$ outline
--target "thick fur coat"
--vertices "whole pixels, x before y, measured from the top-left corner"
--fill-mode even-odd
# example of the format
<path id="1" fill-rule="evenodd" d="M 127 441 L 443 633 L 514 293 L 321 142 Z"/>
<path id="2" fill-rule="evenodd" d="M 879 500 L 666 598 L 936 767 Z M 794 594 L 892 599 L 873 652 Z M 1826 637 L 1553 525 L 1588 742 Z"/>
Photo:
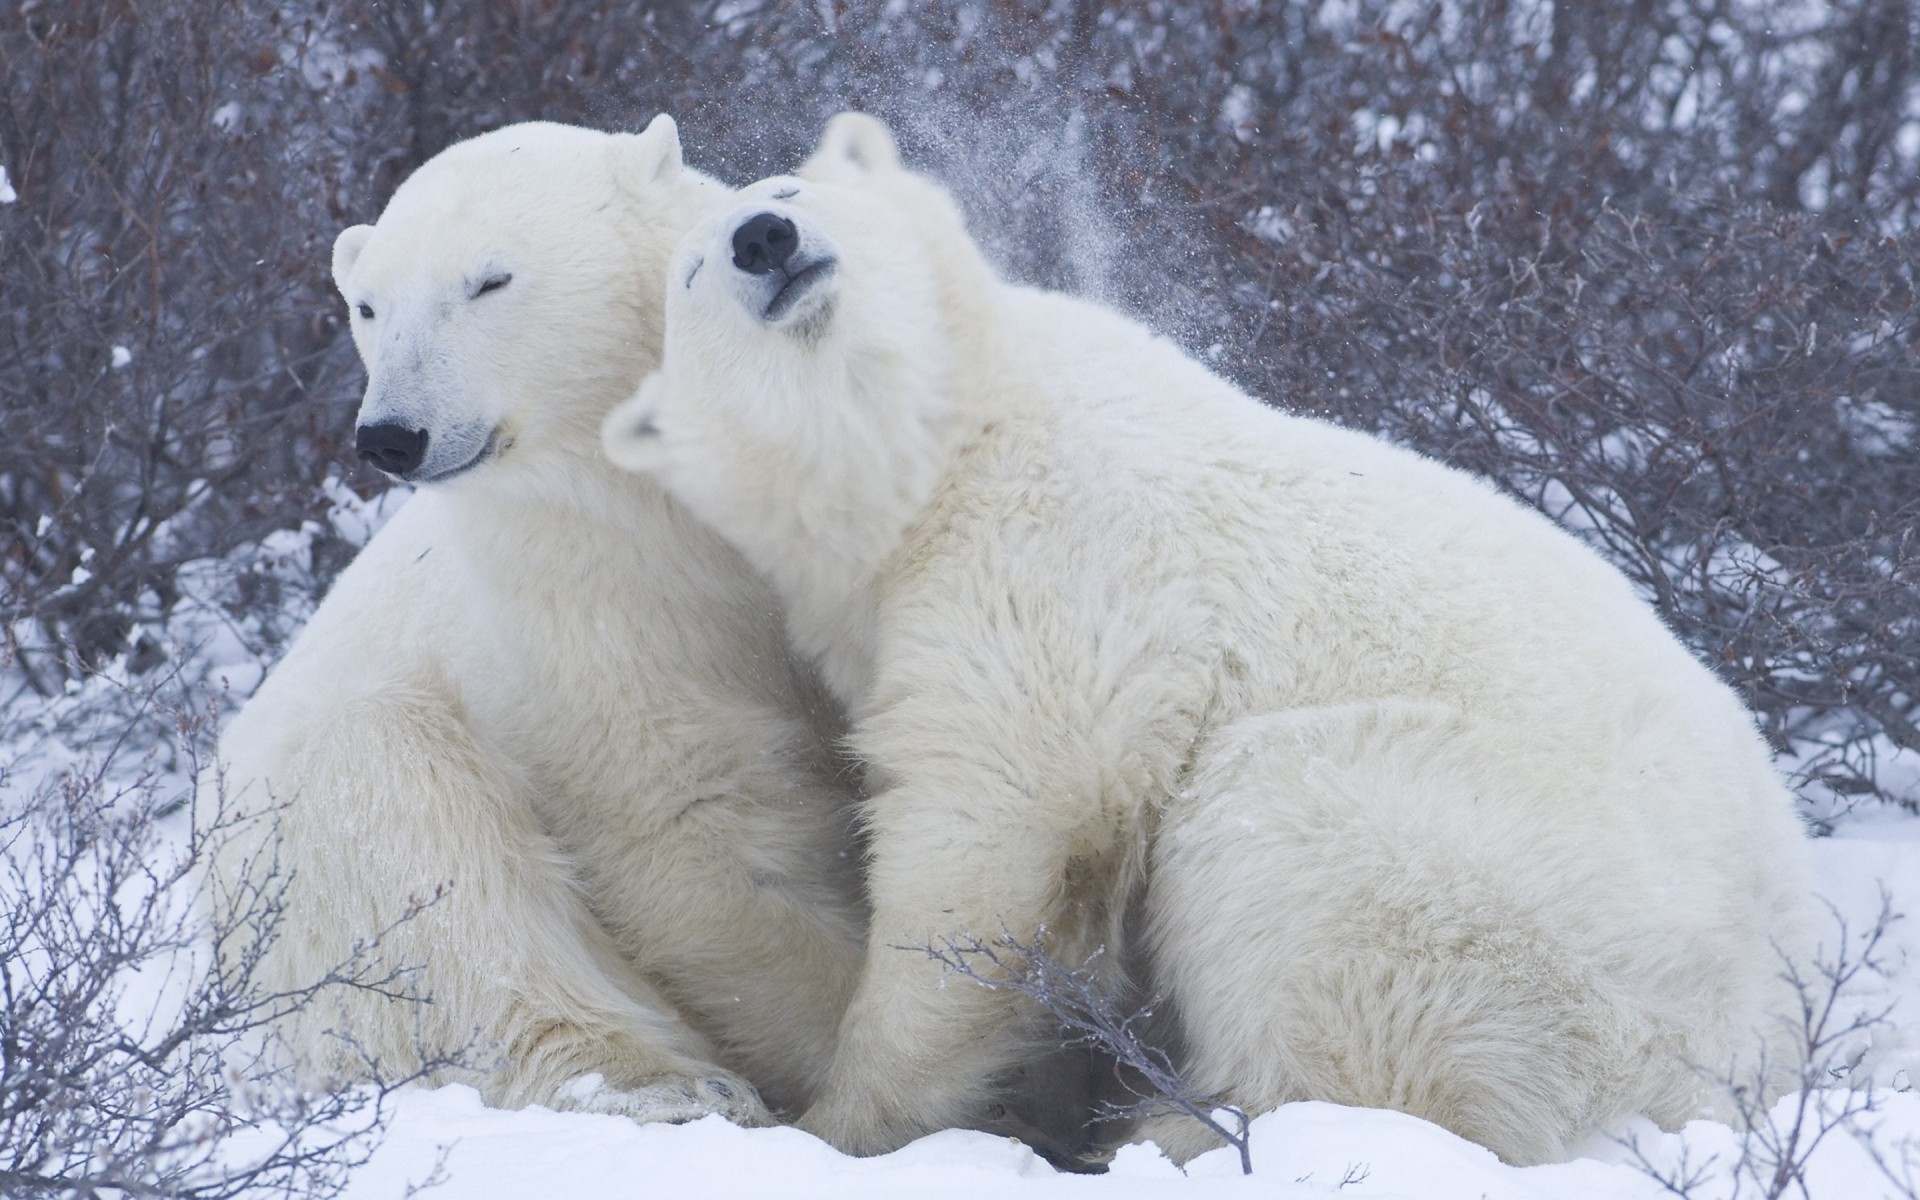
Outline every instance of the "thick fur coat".
<path id="1" fill-rule="evenodd" d="M 1066 962 L 1106 944 L 1170 1007 L 1177 1058 L 1199 1090 L 1254 1112 L 1299 1098 L 1398 1108 L 1436 1121 L 1520 1163 L 1555 1159 L 1587 1131 L 1641 1111 L 1670 1126 L 1705 1111 L 1715 1094 L 1701 1072 L 1752 1071 L 1790 1004 L 1777 951 L 1803 950 L 1809 887 L 1801 831 L 1748 714 L 1602 559 L 1553 524 L 1468 476 L 1369 437 L 1259 405 L 1135 323 L 1092 303 L 1001 283 L 980 258 L 948 196 L 902 167 L 883 126 L 847 115 L 799 175 L 762 182 L 690 236 L 669 276 L 664 363 L 605 426 L 610 456 L 657 479 L 740 548 L 783 594 L 793 637 L 846 704 L 871 783 L 870 951 L 825 1088 L 801 1123 L 852 1152 L 883 1152 L 929 1130 L 967 1122 L 1037 1027 L 1003 991 L 941 983 L 926 955 L 896 949 L 954 934 L 1036 936 Z M 1212 1144 L 1197 1123 L 1171 1117 L 1142 1130 L 1180 1157 Z M 788 258 L 769 271 L 752 239 L 777 237 Z"/>

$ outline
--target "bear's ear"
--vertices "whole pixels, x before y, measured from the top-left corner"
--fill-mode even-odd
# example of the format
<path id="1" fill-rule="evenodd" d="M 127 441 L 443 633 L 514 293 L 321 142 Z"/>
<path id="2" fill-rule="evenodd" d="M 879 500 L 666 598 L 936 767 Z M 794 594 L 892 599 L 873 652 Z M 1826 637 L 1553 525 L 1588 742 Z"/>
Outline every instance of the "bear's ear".
<path id="1" fill-rule="evenodd" d="M 628 471 L 650 475 L 665 467 L 668 457 L 657 422 L 664 383 L 660 372 L 656 371 L 644 379 L 633 397 L 614 408 L 603 421 L 602 432 L 603 451 L 614 464 Z"/>
<path id="2" fill-rule="evenodd" d="M 616 173 L 625 188 L 632 191 L 642 191 L 670 183 L 683 171 L 683 156 L 676 123 L 669 115 L 663 113 L 656 116 L 641 133 L 615 135 L 614 152 Z"/>
<path id="3" fill-rule="evenodd" d="M 880 120 L 866 113 L 847 111 L 837 115 L 830 120 L 815 151 L 801 168 L 800 174 L 815 179 L 844 179 L 860 175 L 900 169 L 901 162 L 897 144 L 889 128 Z"/>
<path id="4" fill-rule="evenodd" d="M 354 265 L 374 231 L 374 226 L 362 224 L 348 227 L 337 236 L 332 253 L 331 273 L 337 288 L 344 294 L 346 288 L 346 281 Z"/>

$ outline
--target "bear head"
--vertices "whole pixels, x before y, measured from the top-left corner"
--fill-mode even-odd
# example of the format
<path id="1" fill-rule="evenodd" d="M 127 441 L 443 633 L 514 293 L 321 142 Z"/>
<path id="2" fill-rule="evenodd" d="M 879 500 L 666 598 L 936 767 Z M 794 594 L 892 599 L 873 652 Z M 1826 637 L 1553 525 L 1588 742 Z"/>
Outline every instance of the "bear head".
<path id="1" fill-rule="evenodd" d="M 956 205 L 940 185 L 901 166 L 891 135 L 873 118 L 845 113 L 831 123 L 820 147 L 796 175 L 769 178 L 736 192 L 732 207 L 703 221 L 682 241 L 666 277 L 666 336 L 661 366 L 604 424 L 604 448 L 614 463 L 652 476 L 789 593 L 821 590 L 793 575 L 846 578 L 872 567 L 931 496 L 969 422 L 971 396 L 985 381 L 997 281 L 973 245 Z"/>
<path id="2" fill-rule="evenodd" d="M 512 125 L 451 146 L 417 169 L 397 190 L 376 224 L 348 227 L 334 242 L 333 277 L 349 307 L 352 335 L 369 375 L 354 442 L 361 457 L 399 480 L 434 484 L 484 474 L 497 482 L 508 466 L 565 474 L 599 451 L 594 436 L 604 415 L 658 359 L 662 322 L 660 282 L 675 242 L 726 195 L 724 187 L 684 166 L 676 126 L 662 114 L 640 134 L 611 134 L 544 122 Z"/>

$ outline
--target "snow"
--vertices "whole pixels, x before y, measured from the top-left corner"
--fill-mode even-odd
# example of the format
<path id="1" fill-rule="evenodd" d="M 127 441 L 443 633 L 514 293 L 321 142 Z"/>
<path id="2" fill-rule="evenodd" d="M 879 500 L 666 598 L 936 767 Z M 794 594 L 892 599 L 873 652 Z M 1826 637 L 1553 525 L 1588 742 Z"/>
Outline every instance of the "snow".
<path id="1" fill-rule="evenodd" d="M 1255 96 L 1252 90 L 1244 84 L 1235 84 L 1229 90 L 1222 102 L 1220 112 L 1221 119 L 1237 141 L 1244 143 L 1249 142 L 1257 131 L 1253 116 Z"/>
<path id="2" fill-rule="evenodd" d="M 681 1126 L 638 1126 L 617 1117 L 558 1113 L 539 1107 L 510 1113 L 483 1107 L 471 1087 L 452 1086 L 403 1094 L 385 1144 L 352 1179 L 347 1200 L 397 1196 L 439 1169 L 444 1182 L 430 1193 L 439 1200 L 504 1200 L 531 1195 L 611 1195 L 628 1193 L 643 1179 L 648 1193 L 871 1200 L 1006 1197 L 1016 1200 L 1253 1197 L 1367 1197 L 1382 1200 L 1648 1200 L 1673 1194 L 1635 1163 L 1625 1146 L 1602 1140 L 1572 1162 L 1525 1168 L 1507 1167 L 1488 1151 L 1429 1123 L 1400 1113 L 1307 1102 L 1287 1106 L 1254 1120 L 1255 1173 L 1242 1177 L 1234 1152 L 1226 1148 L 1195 1159 L 1183 1172 L 1148 1145 L 1124 1148 L 1104 1176 L 1057 1173 L 1022 1145 L 980 1132 L 944 1131 L 881 1158 L 852 1159 L 794 1128 L 740 1129 L 715 1116 Z M 1736 1194 L 1724 1170 L 1740 1156 L 1733 1129 L 1701 1120 L 1672 1135 L 1646 1125 L 1627 1131 L 1653 1165 L 1714 1163 L 1693 1200 L 1723 1200 Z M 1812 1200 L 1869 1200 L 1898 1194 L 1858 1142 L 1841 1134 L 1822 1142 L 1807 1169 Z M 1920 1094 L 1882 1093 L 1879 1145 L 1920 1137 Z M 1784 1099 L 1775 1111 L 1784 1122 L 1792 1102 Z"/>
<path id="3" fill-rule="evenodd" d="M 18 197 L 17 193 L 11 185 L 7 171 L 4 166 L 0 166 L 0 205 L 16 203 Z"/>
<path id="4" fill-rule="evenodd" d="M 1263 205 L 1255 210 L 1242 224 L 1257 237 L 1277 245 L 1284 245 L 1292 239 L 1296 232 L 1292 222 L 1275 206 Z"/>

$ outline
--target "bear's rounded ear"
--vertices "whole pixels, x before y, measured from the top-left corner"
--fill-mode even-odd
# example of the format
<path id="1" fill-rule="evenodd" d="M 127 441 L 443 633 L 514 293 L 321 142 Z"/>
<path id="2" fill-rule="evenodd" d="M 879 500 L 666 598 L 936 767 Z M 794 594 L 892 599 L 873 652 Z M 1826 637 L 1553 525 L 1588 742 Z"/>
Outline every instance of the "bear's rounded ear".
<path id="1" fill-rule="evenodd" d="M 626 470 L 643 474 L 656 472 L 665 467 L 668 458 L 657 422 L 664 384 L 661 373 L 656 371 L 645 378 L 633 396 L 609 412 L 602 425 L 602 445 L 604 454 L 616 465 Z"/>
<path id="2" fill-rule="evenodd" d="M 898 169 L 901 161 L 896 141 L 890 130 L 882 121 L 866 113 L 847 111 L 834 116 L 828 123 L 817 148 L 801 169 L 800 174 L 815 178 L 838 178 Z"/>
<path id="3" fill-rule="evenodd" d="M 337 288 L 344 293 L 348 275 L 374 231 L 374 226 L 362 224 L 348 227 L 337 236 L 332 253 L 331 273 Z"/>
<path id="4" fill-rule="evenodd" d="M 614 151 L 617 175 L 628 190 L 642 190 L 670 183 L 680 175 L 684 165 L 677 125 L 669 115 L 663 113 L 656 116 L 641 133 L 615 135 Z"/>

